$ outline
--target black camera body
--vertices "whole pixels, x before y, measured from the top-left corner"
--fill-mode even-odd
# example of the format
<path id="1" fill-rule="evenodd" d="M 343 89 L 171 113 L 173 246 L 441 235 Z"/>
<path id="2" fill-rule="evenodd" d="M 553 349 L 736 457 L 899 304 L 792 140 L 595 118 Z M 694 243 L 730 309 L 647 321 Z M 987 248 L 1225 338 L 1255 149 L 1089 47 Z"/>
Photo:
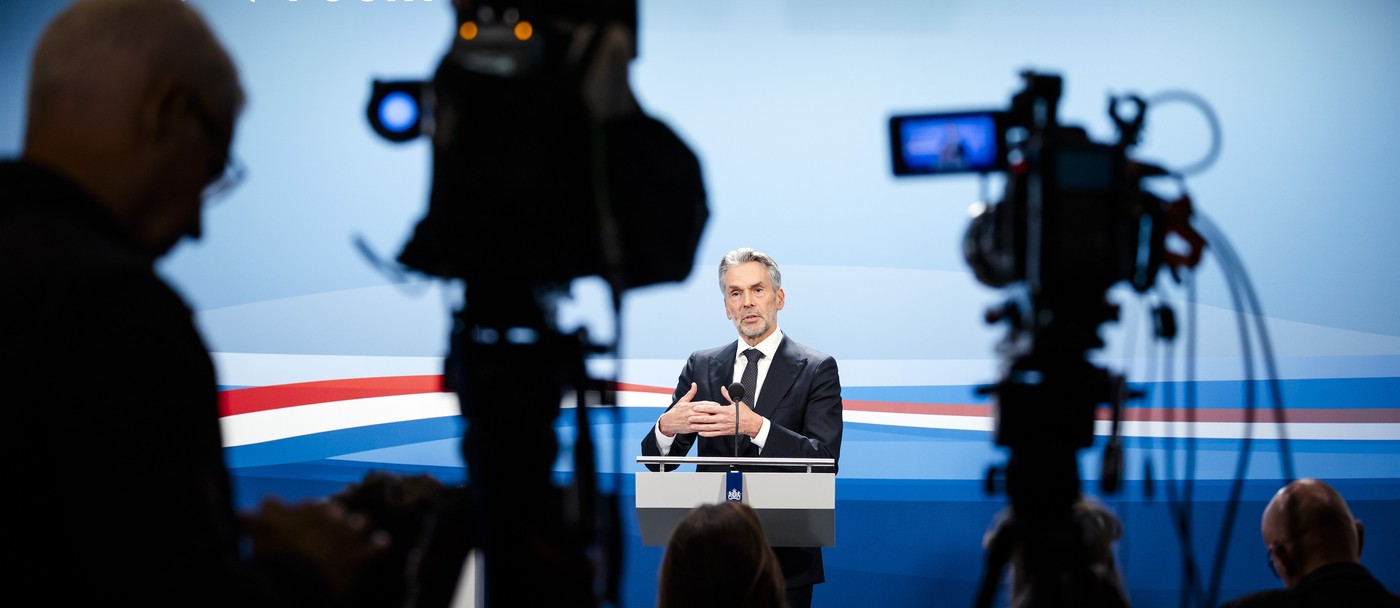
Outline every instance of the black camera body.
<path id="1" fill-rule="evenodd" d="M 565 333 L 555 319 L 556 303 L 576 277 L 602 276 L 612 289 L 614 310 L 619 316 L 623 293 L 630 288 L 685 279 L 709 213 L 698 158 L 672 130 L 640 109 L 626 77 L 636 53 L 637 0 L 457 0 L 452 42 L 430 81 L 375 81 L 366 115 L 376 132 L 393 143 L 431 137 L 433 154 L 430 205 L 397 259 L 405 266 L 431 276 L 463 280 L 462 306 L 455 312 L 443 385 L 457 393 L 465 420 L 461 452 L 470 474 L 462 501 L 440 516 L 441 563 L 461 564 L 469 547 L 483 550 L 488 605 L 595 605 L 620 594 L 622 527 L 617 497 L 599 489 L 588 405 L 593 394 L 607 391 L 612 384 L 591 379 L 584 361 L 589 354 L 615 352 L 618 344 L 596 345 L 583 329 Z M 567 390 L 577 398 L 572 480 L 559 487 L 553 469 L 560 446 L 555 425 Z M 436 587 L 450 590 L 456 579 Z M 597 402 L 616 403 L 605 394 Z"/>
<path id="2" fill-rule="evenodd" d="M 1006 192 L 1002 201 L 986 208 L 971 221 L 963 242 L 964 256 L 980 283 L 1013 291 L 1006 303 L 988 314 L 989 321 L 1008 323 L 1009 332 L 998 348 L 1006 366 L 996 389 L 999 407 L 996 443 L 1015 448 L 1073 450 L 1092 446 L 1096 407 L 1105 404 L 1121 405 L 1122 378 L 1087 362 L 1088 351 L 1104 346 L 1098 331 L 1103 323 L 1117 319 L 1117 307 L 1106 298 L 1108 288 L 1124 281 L 1140 292 L 1151 288 L 1162 265 L 1167 231 L 1167 202 L 1143 188 L 1142 180 L 1163 171 L 1135 161 L 1127 154 L 1142 129 L 1145 107 L 1139 98 L 1129 98 L 1138 111 L 1129 120 L 1119 116 L 1117 98 L 1110 101 L 1109 112 L 1119 129 L 1119 142 L 1107 144 L 1092 141 L 1082 128 L 1059 124 L 1056 109 L 1063 86 L 1059 76 L 1025 73 L 1025 88 L 1013 97 L 1010 109 L 1002 115 L 1001 141 L 1005 142 Z"/>
<path id="3" fill-rule="evenodd" d="M 1164 260 L 1168 203 L 1142 187 L 1143 179 L 1165 173 L 1161 169 L 1132 160 L 1128 153 L 1142 130 L 1146 106 L 1138 97 L 1125 98 L 1137 107 L 1132 117 L 1119 116 L 1120 98 L 1110 99 L 1109 113 L 1120 131 L 1115 143 L 1092 142 L 1083 128 L 1060 124 L 1057 109 L 1064 83 L 1058 75 L 1024 72 L 1024 89 L 1014 94 L 1008 109 L 895 116 L 889 120 L 892 165 L 897 176 L 1003 172 L 1007 178 L 1003 200 L 980 208 L 966 231 L 963 246 L 964 257 L 979 282 L 1011 292 L 1005 304 L 988 312 L 988 322 L 1006 322 L 1010 328 L 998 348 L 1006 367 L 994 390 L 998 397 L 997 444 L 1075 450 L 1092 445 L 1095 407 L 1117 400 L 1118 377 L 1087 363 L 1087 352 L 1103 345 L 1098 328 L 1117 316 L 1117 308 L 1105 297 L 1109 287 L 1125 281 L 1141 292 L 1151 288 Z"/>
<path id="4" fill-rule="evenodd" d="M 1142 178 L 1162 174 L 1157 168 L 1135 162 L 1127 154 L 1142 126 L 1141 101 L 1133 121 L 1119 119 L 1115 99 L 1109 109 L 1120 129 L 1120 140 L 1112 145 L 1092 142 L 1082 128 L 1057 124 L 1055 108 L 1062 88 L 1059 76 L 1026 74 L 1027 87 L 1013 98 L 1011 110 L 1003 114 L 1001 139 L 1006 142 L 1005 166 L 1008 176 L 1005 200 L 976 217 L 969 228 L 964 250 L 968 262 L 982 283 L 1001 288 L 1023 280 L 1038 291 L 1105 289 L 1119 281 L 1129 281 L 1139 292 L 1150 288 L 1161 264 L 1165 226 L 1162 213 L 1166 202 L 1141 187 Z"/>
<path id="5" fill-rule="evenodd" d="M 1015 531 L 990 551 L 977 605 L 990 606 L 1012 546 L 1030 587 L 1030 606 L 1126 606 L 1114 583 L 1093 572 L 1072 507 L 1082 497 L 1076 452 L 1093 445 L 1098 408 L 1112 406 L 1113 431 L 1105 447 L 1100 485 L 1108 493 L 1115 492 L 1123 463 L 1118 423 L 1128 392 L 1124 376 L 1089 362 L 1088 352 L 1103 346 L 1099 327 L 1117 318 L 1118 308 L 1106 297 L 1109 288 L 1124 281 L 1140 292 L 1151 288 L 1161 267 L 1195 266 L 1205 242 L 1190 228 L 1190 201 L 1185 197 L 1169 203 L 1143 188 L 1144 180 L 1167 172 L 1129 157 L 1143 127 L 1147 103 L 1138 97 L 1110 98 L 1108 112 L 1120 132 L 1117 143 L 1095 143 L 1081 127 L 1061 125 L 1056 114 L 1064 83 L 1058 75 L 1025 72 L 1023 89 L 1015 94 L 1008 109 L 897 116 L 890 119 L 891 155 L 896 176 L 1003 172 L 1007 180 L 1003 199 L 989 206 L 982 202 L 963 239 L 964 257 L 980 283 L 1008 291 L 1007 301 L 988 312 L 987 320 L 1009 325 L 997 349 L 1003 364 L 998 383 L 984 389 L 995 397 L 996 443 L 1010 449 L 1005 470 L 992 469 L 988 480 L 1003 472 Z M 1181 253 L 1166 250 L 1168 234 L 1179 236 L 1194 249 Z M 1120 116 L 1119 107 L 1125 100 L 1136 107 L 1131 117 Z"/>
<path id="6" fill-rule="evenodd" d="M 980 282 L 996 288 L 1023 283 L 1040 297 L 1054 299 L 1059 292 L 1101 291 L 1120 281 L 1129 281 L 1139 292 L 1150 288 L 1161 265 L 1165 228 L 1161 218 L 1165 202 L 1141 187 L 1141 178 L 1162 174 L 1157 168 L 1133 161 L 1127 154 L 1142 127 L 1142 101 L 1133 120 L 1119 119 L 1116 99 L 1111 101 L 1110 112 L 1120 129 L 1120 141 L 1110 144 L 1093 142 L 1082 128 L 1059 124 L 1056 113 L 1063 82 L 1059 76 L 1024 72 L 1025 88 L 1013 97 L 1010 109 L 894 116 L 889 124 L 893 171 L 898 176 L 1003 172 L 1008 176 L 1005 197 L 1000 203 L 982 208 L 969 227 L 964 243 L 964 257 Z"/>
<path id="7" fill-rule="evenodd" d="M 375 82 L 368 115 L 376 131 L 391 141 L 407 141 L 424 134 L 433 141 L 433 180 L 428 210 L 398 258 L 404 265 L 433 276 L 466 279 L 469 283 L 564 284 L 577 277 L 600 275 L 621 289 L 683 279 L 689 272 L 708 213 L 698 159 L 673 131 L 631 104 L 629 111 L 600 114 L 587 97 L 611 73 L 624 73 L 613 94 L 631 99 L 625 84 L 626 63 L 635 56 L 637 0 L 455 0 L 457 20 L 453 41 L 430 82 Z M 416 99 L 420 120 L 385 126 L 386 102 L 401 102 L 404 96 Z M 619 30 L 628 42 L 628 56 L 619 59 L 608 44 Z"/>

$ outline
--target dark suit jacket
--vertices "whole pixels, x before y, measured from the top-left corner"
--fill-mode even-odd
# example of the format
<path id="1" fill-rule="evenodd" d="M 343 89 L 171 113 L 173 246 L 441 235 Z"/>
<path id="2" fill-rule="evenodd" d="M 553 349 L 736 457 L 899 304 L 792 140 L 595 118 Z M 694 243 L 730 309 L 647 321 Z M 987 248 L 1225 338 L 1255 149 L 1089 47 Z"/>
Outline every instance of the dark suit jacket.
<path id="1" fill-rule="evenodd" d="M 39 598 L 35 603 L 49 605 L 232 606 L 312 606 L 326 599 L 317 574 L 304 564 L 240 561 L 240 536 L 223 455 L 215 371 L 186 304 L 154 271 L 154 258 L 139 247 L 94 199 L 55 173 L 24 163 L 0 163 L 0 283 L 6 291 L 0 302 L 0 386 L 7 387 L 5 441 L 0 442 L 0 472 L 10 489 L 0 511 L 11 526 L 0 552 L 6 567 L 0 577 L 0 598 Z"/>
<path id="2" fill-rule="evenodd" d="M 842 429 L 842 407 L 840 383 L 835 358 L 797 343 L 785 334 L 768 369 L 759 398 L 751 407 L 772 424 L 761 456 L 768 457 L 839 458 Z M 692 354 L 680 376 L 672 404 L 688 391 L 693 381 L 699 386 L 693 401 L 726 402 L 719 388 L 733 383 L 738 341 L 722 347 L 698 351 Z M 788 587 L 801 586 L 824 582 L 820 548 L 775 547 Z M 733 436 L 706 438 L 694 434 L 676 435 L 669 456 L 684 456 L 699 438 L 698 456 L 732 457 L 735 453 Z M 660 455 L 654 428 L 642 439 L 642 455 Z M 759 449 L 745 436 L 741 436 L 740 456 L 760 456 Z M 701 471 L 726 471 L 727 467 L 701 466 Z M 743 467 L 746 471 L 777 470 L 772 467 Z"/>
<path id="3" fill-rule="evenodd" d="M 1391 608 L 1400 607 L 1400 597 L 1390 593 L 1361 564 L 1335 563 L 1319 568 L 1302 578 L 1297 586 L 1291 589 L 1280 589 L 1258 592 L 1241 597 L 1225 604 L 1223 608 L 1324 608 L 1335 607 L 1360 608 L 1383 607 Z"/>

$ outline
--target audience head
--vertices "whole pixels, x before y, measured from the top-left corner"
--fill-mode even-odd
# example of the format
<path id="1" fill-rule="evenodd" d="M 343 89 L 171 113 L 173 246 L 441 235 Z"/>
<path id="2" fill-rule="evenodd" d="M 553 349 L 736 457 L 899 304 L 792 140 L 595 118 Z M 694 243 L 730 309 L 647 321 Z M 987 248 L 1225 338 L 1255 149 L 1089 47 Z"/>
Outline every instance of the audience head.
<path id="1" fill-rule="evenodd" d="M 1261 522 L 1261 535 L 1276 573 L 1289 589 L 1296 586 L 1301 579 L 1318 568 L 1333 563 L 1359 563 L 1364 537 L 1363 524 L 1354 518 L 1346 502 L 1335 489 L 1318 479 L 1300 479 L 1289 484 L 1278 491 L 1265 509 Z"/>
<path id="2" fill-rule="evenodd" d="M 1092 592 L 1102 601 L 1097 605 L 1127 605 L 1115 553 L 1116 543 L 1122 536 L 1122 523 L 1101 501 L 1082 496 L 1072 507 L 1074 522 L 1080 533 L 1082 542 L 1096 586 Z M 1008 561 L 1012 584 L 1011 606 L 1025 605 L 1031 591 L 1030 577 L 1025 570 L 1020 540 L 1016 536 L 1014 519 L 1009 510 L 1001 513 L 983 539 L 984 548 L 991 550 L 1005 549 L 1009 551 Z"/>
<path id="3" fill-rule="evenodd" d="M 446 499 L 447 487 L 435 478 L 426 474 L 407 476 L 375 471 L 330 497 L 330 502 L 341 507 L 353 517 L 362 518 L 364 527 L 384 532 L 386 548 L 363 572 L 341 607 L 403 607 L 415 580 L 416 555 L 424 544 L 430 522 Z"/>
<path id="4" fill-rule="evenodd" d="M 409 475 L 397 475 L 380 471 L 371 471 L 358 482 L 350 485 L 330 497 L 332 501 L 339 503 L 349 512 L 365 515 L 377 529 L 385 531 L 395 536 L 416 540 L 422 530 L 425 516 L 430 515 L 443 498 L 447 488 L 442 482 L 427 474 Z"/>
<path id="5" fill-rule="evenodd" d="M 658 603 L 659 608 L 713 607 L 718 606 L 779 607 L 785 603 L 785 586 L 780 567 L 752 508 L 736 501 L 697 506 L 678 526 L 670 538 L 661 567 Z"/>
<path id="6" fill-rule="evenodd" d="M 1100 501 L 1089 498 L 1081 498 L 1074 506 L 1074 515 L 1083 535 L 1084 541 L 1090 552 L 1091 567 L 1101 579 L 1122 583 L 1116 560 L 1115 547 L 1122 534 L 1122 525 L 1119 519 Z"/>
<path id="7" fill-rule="evenodd" d="M 202 18 L 181 0 L 77 0 L 48 25 L 35 50 L 32 63 L 23 159 L 62 174 L 98 201 L 137 244 L 158 255 L 169 250 L 182 236 L 199 236 L 201 205 L 207 187 L 222 185 L 236 116 L 245 100 L 234 65 Z"/>

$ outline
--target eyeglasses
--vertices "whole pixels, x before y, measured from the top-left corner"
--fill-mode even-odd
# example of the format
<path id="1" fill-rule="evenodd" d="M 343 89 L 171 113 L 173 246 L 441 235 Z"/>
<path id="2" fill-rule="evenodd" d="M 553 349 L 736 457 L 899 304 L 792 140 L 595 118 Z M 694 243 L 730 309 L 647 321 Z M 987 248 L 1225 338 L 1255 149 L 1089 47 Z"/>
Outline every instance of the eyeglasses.
<path id="1" fill-rule="evenodd" d="M 246 179 L 246 170 L 242 163 L 234 156 L 230 155 L 221 172 L 214 180 L 205 186 L 201 192 L 201 200 L 207 204 L 221 199 L 238 186 Z"/>
<path id="2" fill-rule="evenodd" d="M 243 182 L 246 178 L 246 170 L 243 164 L 230 153 L 219 165 L 211 169 L 211 174 L 216 176 L 201 190 L 201 200 L 207 204 L 222 198 Z M 228 146 L 227 139 L 210 113 L 196 100 L 192 99 L 190 106 L 194 115 L 211 142 L 224 147 Z"/>

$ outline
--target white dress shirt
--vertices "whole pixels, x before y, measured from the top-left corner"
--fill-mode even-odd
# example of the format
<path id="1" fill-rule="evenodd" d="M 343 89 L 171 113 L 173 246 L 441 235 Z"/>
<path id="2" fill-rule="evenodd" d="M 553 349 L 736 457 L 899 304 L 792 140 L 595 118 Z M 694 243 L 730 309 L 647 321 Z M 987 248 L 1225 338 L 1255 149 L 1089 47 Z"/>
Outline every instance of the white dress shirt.
<path id="1" fill-rule="evenodd" d="M 758 369 L 754 395 L 747 397 L 742 401 L 753 409 L 751 404 L 756 403 L 763 390 L 764 383 L 777 349 L 783 337 L 780 327 L 764 340 L 752 347 L 741 341 L 736 351 L 736 360 L 732 382 L 740 382 L 744 371 L 748 364 L 748 359 L 742 353 L 750 348 L 757 348 L 764 356 L 757 361 Z M 654 434 L 660 454 L 664 456 L 668 455 L 675 438 L 662 434 L 657 424 L 654 428 Z M 766 417 L 760 417 L 762 421 L 760 432 L 750 440 L 761 452 L 771 429 L 771 423 Z"/>

